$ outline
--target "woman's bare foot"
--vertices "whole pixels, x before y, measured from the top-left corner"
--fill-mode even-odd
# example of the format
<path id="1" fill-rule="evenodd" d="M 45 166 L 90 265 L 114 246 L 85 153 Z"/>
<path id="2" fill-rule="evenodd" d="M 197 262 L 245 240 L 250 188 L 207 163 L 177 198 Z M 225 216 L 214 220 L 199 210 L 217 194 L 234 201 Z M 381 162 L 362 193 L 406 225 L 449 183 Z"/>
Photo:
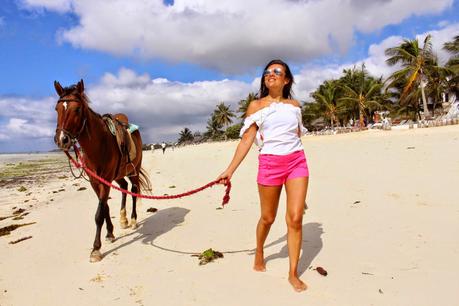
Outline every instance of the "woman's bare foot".
<path id="1" fill-rule="evenodd" d="M 307 289 L 307 285 L 296 276 L 290 276 L 289 279 L 290 284 L 291 284 L 295 291 L 300 292 L 304 291 Z"/>
<path id="2" fill-rule="evenodd" d="M 265 272 L 266 270 L 266 268 L 264 260 L 264 256 L 263 252 L 260 252 L 256 251 L 255 256 L 254 264 L 253 269 L 256 271 L 261 272 Z"/>

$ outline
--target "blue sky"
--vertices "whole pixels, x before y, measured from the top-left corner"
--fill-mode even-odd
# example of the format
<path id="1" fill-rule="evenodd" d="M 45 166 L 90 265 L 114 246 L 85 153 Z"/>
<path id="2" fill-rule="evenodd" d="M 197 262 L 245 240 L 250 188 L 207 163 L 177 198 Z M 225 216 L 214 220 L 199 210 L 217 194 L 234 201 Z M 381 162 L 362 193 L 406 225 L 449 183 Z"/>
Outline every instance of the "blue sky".
<path id="1" fill-rule="evenodd" d="M 296 78 L 295 91 L 299 100 L 307 100 L 309 92 L 324 80 L 339 75 L 343 67 L 350 66 L 365 60 L 371 72 L 378 75 L 389 73 L 383 58 L 383 50 L 403 38 L 411 39 L 434 32 L 434 47 L 440 49 L 443 42 L 459 34 L 459 3 L 452 0 L 424 0 L 421 8 L 418 1 L 404 0 L 297 1 L 285 0 L 268 1 L 256 0 L 249 2 L 240 0 L 224 3 L 217 1 L 166 1 L 38 0 L 5 0 L 0 7 L 0 108 L 0 152 L 47 150 L 55 148 L 52 140 L 55 124 L 54 104 L 56 99 L 52 81 L 57 80 L 65 86 L 84 79 L 93 108 L 100 113 L 124 111 L 143 128 L 145 142 L 174 141 L 183 127 L 203 131 L 208 117 L 217 103 L 223 101 L 233 107 L 251 91 L 256 91 L 260 72 L 264 64 L 273 57 L 279 57 L 290 63 Z"/>

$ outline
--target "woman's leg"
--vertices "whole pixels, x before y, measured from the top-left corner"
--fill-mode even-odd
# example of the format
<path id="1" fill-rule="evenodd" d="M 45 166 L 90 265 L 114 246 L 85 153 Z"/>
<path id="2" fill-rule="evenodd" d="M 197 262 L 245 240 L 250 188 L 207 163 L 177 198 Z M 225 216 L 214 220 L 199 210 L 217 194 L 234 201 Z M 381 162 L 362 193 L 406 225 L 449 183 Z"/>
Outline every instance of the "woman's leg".
<path id="1" fill-rule="evenodd" d="M 287 195 L 287 202 L 286 221 L 288 229 L 287 238 L 289 257 L 289 261 L 290 265 L 289 270 L 289 281 L 296 291 L 302 291 L 306 289 L 307 285 L 299 279 L 297 271 L 302 242 L 302 223 L 309 178 L 307 177 L 300 177 L 298 178 L 290 179 L 285 183 Z"/>
<path id="2" fill-rule="evenodd" d="M 274 221 L 276 216 L 279 203 L 279 199 L 282 188 L 282 186 L 267 186 L 258 184 L 259 195 L 260 199 L 261 215 L 257 225 L 256 232 L 256 250 L 254 264 L 254 270 L 259 271 L 265 271 L 266 269 L 264 259 L 264 254 L 263 250 L 265 241 L 269 232 L 271 226 Z"/>

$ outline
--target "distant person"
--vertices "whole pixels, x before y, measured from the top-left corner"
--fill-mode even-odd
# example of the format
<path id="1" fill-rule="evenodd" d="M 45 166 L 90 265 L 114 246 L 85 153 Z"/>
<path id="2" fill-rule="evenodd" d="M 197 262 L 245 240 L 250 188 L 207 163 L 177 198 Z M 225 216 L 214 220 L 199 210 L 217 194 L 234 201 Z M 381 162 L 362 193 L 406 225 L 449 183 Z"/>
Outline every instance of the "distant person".
<path id="1" fill-rule="evenodd" d="M 161 145 L 162 151 L 164 155 L 166 148 L 166 143 L 163 142 Z"/>
<path id="2" fill-rule="evenodd" d="M 288 251 L 289 255 L 289 274 L 288 279 L 293 288 L 298 292 L 306 290 L 307 286 L 298 276 L 298 265 L 302 242 L 302 224 L 309 177 L 308 168 L 300 136 L 308 131 L 302 125 L 300 102 L 292 99 L 291 87 L 294 82 L 293 76 L 287 64 L 280 60 L 272 60 L 264 69 L 258 94 L 259 99 L 253 101 L 249 104 L 245 121 L 240 133 L 242 137 L 235 152 L 232 160 L 227 168 L 217 179 L 222 184 L 227 183 L 247 154 L 254 142 L 259 146 L 260 150 L 257 182 L 261 208 L 261 213 L 256 230 L 256 250 L 253 267 L 254 271 L 266 271 L 264 252 L 264 246 L 266 239 L 277 213 L 281 191 L 284 185 L 287 194 L 286 213 Z"/>

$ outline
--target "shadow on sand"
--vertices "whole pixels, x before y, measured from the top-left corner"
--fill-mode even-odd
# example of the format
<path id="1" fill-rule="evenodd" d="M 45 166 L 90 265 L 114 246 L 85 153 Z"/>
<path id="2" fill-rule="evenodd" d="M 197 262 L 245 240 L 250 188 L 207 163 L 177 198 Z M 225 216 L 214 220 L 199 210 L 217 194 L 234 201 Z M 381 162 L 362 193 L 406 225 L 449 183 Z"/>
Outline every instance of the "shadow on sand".
<path id="1" fill-rule="evenodd" d="M 170 231 L 184 221 L 186 215 L 191 211 L 188 209 L 177 207 L 173 207 L 160 210 L 138 223 L 138 228 L 132 232 L 119 236 L 117 240 L 123 239 L 127 237 L 132 237 L 131 239 L 113 248 L 106 251 L 103 255 L 104 257 L 118 250 L 138 241 L 140 241 L 145 244 L 154 245 L 154 240 L 160 236 Z M 110 245 L 106 243 L 105 246 Z"/>
<path id="2" fill-rule="evenodd" d="M 321 235 L 324 233 L 322 228 L 322 224 L 318 223 L 308 223 L 303 225 L 303 236 L 302 251 L 303 251 L 299 260 L 298 271 L 300 277 L 308 268 L 311 264 L 314 259 L 321 250 L 323 246 Z M 274 260 L 280 258 L 288 258 L 287 235 L 284 236 L 266 245 L 265 244 L 265 249 L 278 244 L 285 242 L 285 244 L 279 252 L 268 256 L 264 259 L 266 263 L 271 260 Z"/>
<path id="3" fill-rule="evenodd" d="M 118 237 L 117 240 L 123 239 L 127 237 L 131 237 L 131 239 L 103 253 L 104 257 L 118 250 L 138 241 L 147 244 L 164 251 L 182 254 L 197 254 L 196 252 L 181 250 L 176 250 L 163 247 L 155 244 L 154 242 L 156 238 L 172 230 L 177 226 L 184 222 L 186 216 L 191 210 L 178 207 L 172 207 L 161 210 L 139 222 L 136 230 Z M 302 254 L 299 263 L 298 271 L 299 275 L 303 274 L 323 247 L 321 236 L 323 233 L 322 225 L 319 223 L 309 223 L 303 225 L 303 235 Z M 288 236 L 284 236 L 266 245 L 265 249 L 281 243 L 286 243 L 278 253 L 267 256 L 265 262 L 280 258 L 288 258 L 288 250 L 286 242 Z M 244 249 L 242 250 L 231 250 L 221 252 L 223 253 L 240 253 L 245 252 L 249 254 L 254 252 L 256 249 Z M 106 243 L 106 247 L 111 245 Z"/>

